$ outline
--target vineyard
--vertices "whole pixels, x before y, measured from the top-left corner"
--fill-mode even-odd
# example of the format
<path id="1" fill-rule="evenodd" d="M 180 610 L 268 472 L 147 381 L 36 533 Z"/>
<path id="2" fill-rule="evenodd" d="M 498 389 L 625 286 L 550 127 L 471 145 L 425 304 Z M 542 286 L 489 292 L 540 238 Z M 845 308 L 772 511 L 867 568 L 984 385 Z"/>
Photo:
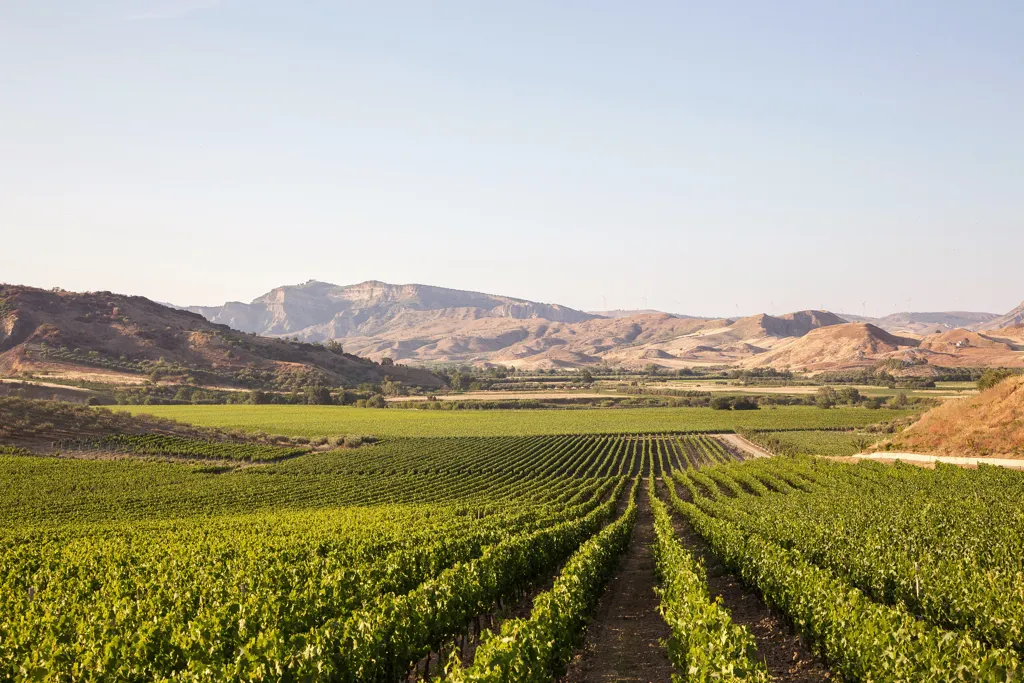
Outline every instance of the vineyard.
<path id="1" fill-rule="evenodd" d="M 296 456 L 308 451 L 309 447 L 281 447 L 255 443 L 244 443 L 222 442 L 185 438 L 169 435 L 147 434 L 135 435 L 111 434 L 100 438 L 61 440 L 54 444 L 59 451 L 97 451 L 102 453 L 167 456 L 202 459 L 252 461 L 274 461 Z"/>
<path id="2" fill-rule="evenodd" d="M 253 450 L 241 468 L 218 454 L 193 453 L 197 442 L 165 436 L 118 437 L 107 445 L 130 457 L 111 459 L 37 457 L 17 448 L 0 453 L 0 678 L 11 680 L 525 681 L 577 680 L 582 660 L 603 648 L 589 644 L 625 557 L 647 549 L 653 562 L 643 589 L 657 601 L 643 618 L 661 624 L 663 644 L 654 653 L 634 647 L 633 657 L 661 657 L 667 681 L 788 681 L 791 675 L 771 658 L 772 643 L 722 587 L 722 572 L 735 577 L 784 631 L 797 630 L 807 659 L 836 679 L 854 681 L 1022 681 L 1024 645 L 1024 475 L 1010 471 L 851 464 L 801 456 L 749 460 L 709 433 L 578 433 L 527 436 L 391 437 L 372 447 L 327 451 Z M 225 462 L 178 461 L 131 457 L 176 450 Z"/>
<path id="3" fill-rule="evenodd" d="M 136 415 L 153 415 L 209 427 L 269 432 L 304 437 L 320 437 L 338 434 L 371 434 L 380 437 L 447 436 L 521 436 L 577 433 L 594 434 L 732 431 L 742 429 L 767 431 L 796 429 L 811 430 L 856 428 L 913 415 L 915 411 L 888 409 L 847 408 L 827 410 L 806 406 L 789 406 L 751 411 L 719 411 L 708 408 L 641 408 L 594 410 L 581 409 L 547 410 L 432 411 L 358 408 L 335 406 L 236 405 L 227 406 L 176 405 L 172 406 L 125 406 Z"/>

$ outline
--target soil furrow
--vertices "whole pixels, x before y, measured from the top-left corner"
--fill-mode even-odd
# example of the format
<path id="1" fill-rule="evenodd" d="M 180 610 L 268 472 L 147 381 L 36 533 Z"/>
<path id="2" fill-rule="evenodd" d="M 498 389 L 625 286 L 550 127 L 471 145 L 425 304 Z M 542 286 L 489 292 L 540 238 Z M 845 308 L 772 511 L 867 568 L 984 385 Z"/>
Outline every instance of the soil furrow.
<path id="1" fill-rule="evenodd" d="M 748 628 L 755 639 L 759 657 L 764 661 L 773 680 L 782 682 L 809 683 L 833 680 L 828 667 L 811 653 L 807 646 L 788 624 L 783 616 L 768 607 L 756 590 L 746 586 L 720 562 L 704 540 L 678 513 L 672 512 L 677 533 L 685 546 L 704 563 L 707 575 L 708 589 L 712 598 L 720 596 L 734 623 Z M 659 488 L 662 499 L 667 500 L 666 492 Z"/>
<path id="2" fill-rule="evenodd" d="M 601 681 L 637 681 L 649 683 L 670 681 L 673 669 L 662 641 L 669 637 L 669 630 L 657 610 L 659 601 L 655 591 L 654 559 L 650 547 L 653 541 L 653 521 L 644 481 L 638 495 L 638 517 L 630 546 L 600 601 L 588 628 L 583 647 L 571 663 L 565 680 L 571 683 L 587 683 Z"/>

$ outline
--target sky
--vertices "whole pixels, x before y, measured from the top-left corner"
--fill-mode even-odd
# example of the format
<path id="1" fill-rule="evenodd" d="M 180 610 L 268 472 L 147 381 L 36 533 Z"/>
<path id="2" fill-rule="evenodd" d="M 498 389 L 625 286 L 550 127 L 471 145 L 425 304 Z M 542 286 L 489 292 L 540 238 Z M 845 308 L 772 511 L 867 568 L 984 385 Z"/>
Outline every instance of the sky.
<path id="1" fill-rule="evenodd" d="M 228 0 L 4 0 L 0 8 L 0 282 L 138 294 L 181 305 L 248 301 L 277 286 L 316 279 L 345 285 L 371 279 L 478 290 L 587 309 L 650 308 L 699 315 L 733 315 L 817 308 L 879 316 L 908 309 L 1006 312 L 1024 298 L 1024 1 L 940 0 L 721 2 L 562 0 L 557 2 Z"/>

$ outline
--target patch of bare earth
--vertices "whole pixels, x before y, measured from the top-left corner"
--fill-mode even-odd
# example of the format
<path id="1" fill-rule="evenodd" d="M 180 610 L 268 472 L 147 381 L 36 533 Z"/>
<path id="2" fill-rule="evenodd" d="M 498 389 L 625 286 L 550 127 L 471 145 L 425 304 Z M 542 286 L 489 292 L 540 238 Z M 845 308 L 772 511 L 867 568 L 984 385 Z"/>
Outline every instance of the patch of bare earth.
<path id="1" fill-rule="evenodd" d="M 725 434 L 714 437 L 726 446 L 726 448 L 742 458 L 764 458 L 773 457 L 772 453 L 737 434 Z"/>
<path id="2" fill-rule="evenodd" d="M 734 623 L 747 627 L 755 639 L 758 655 L 765 663 L 773 681 L 801 683 L 813 683 L 832 680 L 831 674 L 826 665 L 813 655 L 807 646 L 788 624 L 784 616 L 770 609 L 755 590 L 746 586 L 720 562 L 700 535 L 686 522 L 674 513 L 673 517 L 677 533 L 685 546 L 697 557 L 703 561 L 706 571 L 709 592 L 712 598 L 721 597 L 723 604 L 729 611 Z"/>
<path id="3" fill-rule="evenodd" d="M 655 592 L 654 560 L 650 547 L 653 541 L 653 519 L 647 498 L 646 482 L 638 497 L 638 516 L 631 543 L 599 603 L 586 635 L 583 647 L 571 663 L 565 680 L 574 683 L 601 681 L 670 681 L 673 670 L 662 641 L 670 636 L 669 630 L 657 610 L 659 600 Z"/>

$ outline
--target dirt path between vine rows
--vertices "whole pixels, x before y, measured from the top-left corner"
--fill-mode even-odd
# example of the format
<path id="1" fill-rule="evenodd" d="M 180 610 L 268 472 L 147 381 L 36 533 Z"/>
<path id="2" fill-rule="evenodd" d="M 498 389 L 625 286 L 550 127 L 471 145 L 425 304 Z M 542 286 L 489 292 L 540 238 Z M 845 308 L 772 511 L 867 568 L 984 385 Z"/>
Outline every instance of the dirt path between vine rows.
<path id="1" fill-rule="evenodd" d="M 654 560 L 650 547 L 653 541 L 653 519 L 647 496 L 645 479 L 638 494 L 638 515 L 630 546 L 601 598 L 587 631 L 583 647 L 570 664 L 565 681 L 572 683 L 588 683 L 602 681 L 634 681 L 650 683 L 670 681 L 673 669 L 661 640 L 669 638 L 669 630 L 657 610 L 659 600 L 655 592 Z"/>
<path id="2" fill-rule="evenodd" d="M 771 610 L 756 591 L 742 584 L 717 558 L 700 535 L 673 510 L 673 521 L 678 535 L 688 550 L 703 561 L 706 571 L 709 592 L 712 598 L 721 597 L 734 623 L 747 627 L 755 638 L 758 655 L 766 664 L 773 681 L 799 683 L 815 683 L 833 680 L 827 666 L 814 656 L 781 615 Z M 667 501 L 667 492 L 660 486 L 658 492 L 663 501 Z M 687 497 L 680 488 L 680 494 Z"/>

